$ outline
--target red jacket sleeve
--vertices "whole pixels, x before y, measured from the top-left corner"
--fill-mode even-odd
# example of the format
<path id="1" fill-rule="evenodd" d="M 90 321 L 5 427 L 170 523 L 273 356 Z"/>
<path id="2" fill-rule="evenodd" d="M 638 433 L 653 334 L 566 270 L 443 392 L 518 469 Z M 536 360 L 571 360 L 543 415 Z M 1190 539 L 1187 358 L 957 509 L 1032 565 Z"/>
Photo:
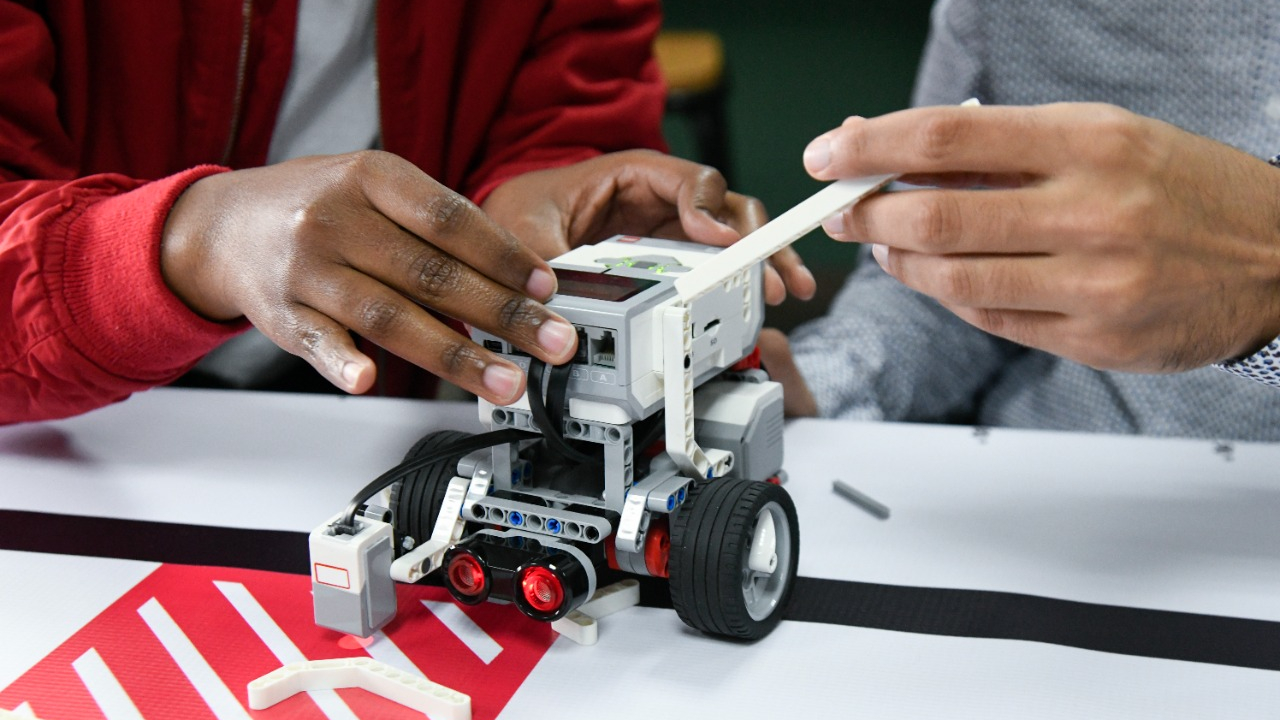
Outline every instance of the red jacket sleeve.
<path id="1" fill-rule="evenodd" d="M 468 176 L 463 191 L 479 203 L 503 181 L 530 171 L 573 163 L 613 151 L 636 148 L 666 149 L 661 129 L 666 90 L 652 53 L 653 40 L 661 24 L 660 8 L 651 0 L 561 0 L 550 4 L 534 33 L 504 98 L 503 106 L 487 130 L 481 162 Z M 481 47 L 471 53 L 473 58 L 485 58 L 488 49 Z"/>
<path id="2" fill-rule="evenodd" d="M 242 327 L 207 322 L 193 313 L 167 289 L 159 270 L 159 241 L 168 210 L 189 183 L 223 168 L 203 167 L 150 183 L 114 175 L 74 178 L 76 157 L 52 90 L 54 55 L 50 34 L 39 16 L 13 4 L 0 3 L 0 323 L 0 423 L 65 417 L 122 399 L 130 393 L 172 380 L 212 348 Z"/>

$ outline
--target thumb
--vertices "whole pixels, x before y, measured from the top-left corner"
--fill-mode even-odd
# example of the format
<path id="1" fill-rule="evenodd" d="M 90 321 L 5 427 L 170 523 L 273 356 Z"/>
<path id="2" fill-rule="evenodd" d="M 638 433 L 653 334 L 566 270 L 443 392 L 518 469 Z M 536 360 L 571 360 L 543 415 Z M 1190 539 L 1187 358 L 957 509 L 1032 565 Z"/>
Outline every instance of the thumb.
<path id="1" fill-rule="evenodd" d="M 708 167 L 683 184 L 677 199 L 677 207 L 681 226 L 689 239 L 713 245 L 726 246 L 741 238 L 741 233 L 721 219 L 725 210 L 728 191 L 725 179 L 718 171 Z"/>

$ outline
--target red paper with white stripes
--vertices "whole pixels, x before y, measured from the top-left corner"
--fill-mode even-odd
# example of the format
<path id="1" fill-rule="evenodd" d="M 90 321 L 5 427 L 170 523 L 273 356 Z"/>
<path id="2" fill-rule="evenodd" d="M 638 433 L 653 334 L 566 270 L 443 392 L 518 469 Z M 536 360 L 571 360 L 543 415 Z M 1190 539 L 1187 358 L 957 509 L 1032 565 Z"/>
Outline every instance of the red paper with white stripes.
<path id="1" fill-rule="evenodd" d="M 549 625 L 526 618 L 513 607 L 486 603 L 472 607 L 457 606 L 442 588 L 398 585 L 399 614 L 367 648 L 349 636 L 318 627 L 313 623 L 309 577 L 258 571 L 164 564 L 0 693 L 0 709 L 21 709 L 47 720 L 73 719 L 162 718 L 375 718 L 424 717 L 419 713 L 359 689 L 340 690 L 323 697 L 299 694 L 261 712 L 248 710 L 246 684 L 292 660 L 370 656 L 405 670 L 409 664 L 432 681 L 471 695 L 473 719 L 495 718 L 556 638 Z"/>

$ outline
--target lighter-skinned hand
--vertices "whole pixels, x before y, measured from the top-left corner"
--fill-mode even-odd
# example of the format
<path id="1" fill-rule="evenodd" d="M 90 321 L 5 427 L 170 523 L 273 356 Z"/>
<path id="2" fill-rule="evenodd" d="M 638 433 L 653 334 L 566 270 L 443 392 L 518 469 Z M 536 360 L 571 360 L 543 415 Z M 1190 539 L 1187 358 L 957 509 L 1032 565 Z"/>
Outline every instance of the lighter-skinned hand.
<path id="1" fill-rule="evenodd" d="M 725 247 L 764 224 L 768 218 L 759 200 L 728 190 L 722 174 L 709 167 L 653 151 L 635 150 L 613 153 L 565 167 L 526 173 L 499 186 L 483 203 L 484 211 L 545 258 L 553 258 L 573 248 L 622 234 L 697 241 Z M 765 300 L 773 305 L 784 301 L 788 290 L 801 299 L 811 299 L 816 288 L 813 276 L 793 249 L 787 248 L 772 256 L 765 279 Z"/>
<path id="2" fill-rule="evenodd" d="M 336 386 L 353 393 L 365 392 L 374 382 L 375 364 L 355 346 L 349 330 L 493 403 L 506 404 L 520 397 L 526 380 L 518 367 L 453 331 L 424 308 L 429 308 L 502 337 L 548 362 L 559 363 L 571 358 L 577 342 L 573 327 L 537 302 L 549 298 L 557 286 L 549 266 L 467 200 L 444 187 L 405 160 L 385 152 L 367 151 L 342 155 L 301 158 L 271 166 L 207 176 L 188 188 L 170 212 L 161 246 L 161 272 L 174 293 L 199 314 L 216 322 L 245 317 L 284 349 L 305 359 Z"/>
<path id="3" fill-rule="evenodd" d="M 912 109 L 872 119 L 853 118 L 809 144 L 804 165 L 815 178 L 826 180 L 900 171 L 907 183 L 939 187 L 875 195 L 823 223 L 832 238 L 872 243 L 875 260 L 902 283 L 933 297 L 964 320 L 988 332 L 1098 368 L 1145 372 L 1175 372 L 1250 354 L 1280 333 L 1280 171 L 1236 149 L 1112 106 L 1076 103 L 1028 107 L 940 107 Z"/>

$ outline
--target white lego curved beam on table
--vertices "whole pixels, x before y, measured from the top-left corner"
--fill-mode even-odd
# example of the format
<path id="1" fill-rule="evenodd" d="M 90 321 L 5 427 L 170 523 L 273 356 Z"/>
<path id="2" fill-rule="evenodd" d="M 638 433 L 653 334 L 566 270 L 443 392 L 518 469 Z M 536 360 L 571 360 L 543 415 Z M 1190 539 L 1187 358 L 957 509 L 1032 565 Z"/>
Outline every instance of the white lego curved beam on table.
<path id="1" fill-rule="evenodd" d="M 291 663 L 248 683 L 248 695 L 250 710 L 265 709 L 300 692 L 349 688 L 360 688 L 428 715 L 434 720 L 471 720 L 471 700 L 469 696 L 429 680 L 422 676 L 402 671 L 370 658 L 342 658 Z"/>

